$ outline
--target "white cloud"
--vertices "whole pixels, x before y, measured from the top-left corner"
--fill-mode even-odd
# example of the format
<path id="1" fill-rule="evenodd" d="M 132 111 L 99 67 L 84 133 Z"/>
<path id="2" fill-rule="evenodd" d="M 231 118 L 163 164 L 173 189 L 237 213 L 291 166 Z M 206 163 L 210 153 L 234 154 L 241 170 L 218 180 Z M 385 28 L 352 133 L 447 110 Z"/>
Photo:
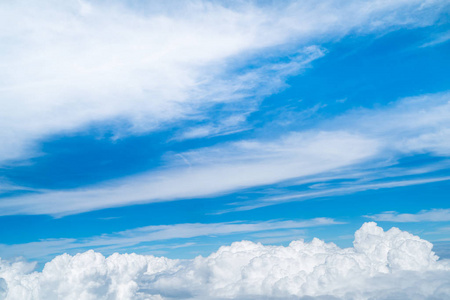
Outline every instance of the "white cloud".
<path id="1" fill-rule="evenodd" d="M 290 201 L 299 201 L 323 197 L 349 194 L 364 191 L 424 184 L 446 181 L 450 180 L 449 176 L 419 176 L 425 174 L 449 168 L 448 160 L 441 160 L 437 163 L 431 163 L 415 167 L 403 167 L 398 164 L 398 160 L 404 157 L 424 153 L 439 157 L 444 157 L 450 155 L 450 131 L 446 129 L 450 127 L 450 94 L 447 92 L 407 98 L 378 109 L 358 109 L 343 115 L 319 125 L 317 129 L 328 130 L 332 128 L 348 134 L 357 134 L 361 137 L 367 138 L 377 144 L 377 150 L 358 163 L 331 170 L 326 173 L 315 176 L 306 176 L 294 182 L 286 182 L 285 186 L 303 185 L 311 183 L 308 189 L 301 192 L 280 191 L 279 195 L 268 197 L 261 197 L 256 200 L 238 203 L 238 207 L 229 209 L 221 212 L 252 209 Z M 343 182 L 336 183 L 337 179 Z"/>
<path id="2" fill-rule="evenodd" d="M 50 239 L 22 244 L 16 244 L 10 245 L 0 244 L 0 251 L 4 257 L 10 257 L 21 256 L 33 259 L 44 259 L 52 255 L 68 252 L 70 253 L 83 251 L 87 249 L 92 249 L 106 253 L 111 253 L 124 249 L 137 248 L 141 243 L 158 242 L 163 242 L 167 244 L 167 241 L 177 239 L 188 239 L 197 237 L 216 236 L 230 236 L 245 233 L 257 233 L 264 234 L 268 237 L 276 236 L 282 231 L 294 229 L 341 224 L 343 223 L 327 218 L 317 218 L 313 219 L 300 221 L 283 221 L 245 222 L 239 221 L 207 224 L 201 223 L 195 223 L 149 226 L 136 228 L 111 234 L 103 234 L 99 236 L 78 239 L 70 238 Z M 159 245 L 160 248 L 164 248 L 164 245 Z"/>
<path id="3" fill-rule="evenodd" d="M 434 39 L 421 45 L 420 47 L 430 47 L 442 44 L 443 43 L 448 42 L 450 39 L 450 31 L 445 31 L 447 32 L 439 33 L 439 34 L 434 36 Z"/>
<path id="4" fill-rule="evenodd" d="M 389 151 L 397 151 L 404 154 L 431 153 L 435 155 L 446 156 L 450 155 L 449 131 L 446 129 L 450 127 L 450 92 L 429 94 L 405 98 L 381 108 L 375 109 L 360 109 L 330 121 L 325 127 L 342 128 L 349 130 L 354 130 L 374 139 L 382 140 L 386 145 Z"/>
<path id="5" fill-rule="evenodd" d="M 311 190 L 273 198 L 261 198 L 255 203 L 241 203 L 242 209 L 250 209 L 289 201 L 352 193 L 369 190 L 430 183 L 448 180 L 447 176 L 419 178 L 420 174 L 447 167 L 447 162 L 421 166 L 416 170 L 392 168 L 386 176 L 385 168 L 396 164 L 399 158 L 420 153 L 429 153 L 438 157 L 450 153 L 449 139 L 442 138 L 442 128 L 450 128 L 450 93 L 440 93 L 404 99 L 380 109 L 372 110 L 365 109 L 354 111 L 323 124 L 310 131 L 292 132 L 277 139 L 267 140 L 245 140 L 166 156 L 166 165 L 159 169 L 139 175 L 76 189 L 51 191 L 37 191 L 19 196 L 0 199 L 1 215 L 26 214 L 46 214 L 61 216 L 110 207 L 220 195 L 247 188 L 291 181 L 285 184 L 297 185 L 292 180 L 301 178 L 312 183 L 322 183 Z M 322 178 L 325 172 L 332 175 L 333 179 L 363 178 L 357 181 L 327 186 Z M 389 181 L 384 180 L 395 176 L 400 177 Z M 403 176 L 415 176 L 412 178 L 400 178 Z"/>
<path id="6" fill-rule="evenodd" d="M 331 188 L 324 184 L 323 185 L 317 184 L 310 187 L 310 190 L 303 192 L 293 192 L 278 196 L 261 198 L 256 200 L 237 203 L 238 207 L 218 212 L 218 214 L 227 213 L 227 212 L 249 210 L 262 207 L 269 206 L 292 201 L 300 201 L 317 198 L 333 196 L 339 196 L 370 190 L 375 190 L 389 188 L 393 188 L 432 183 L 446 181 L 450 181 L 450 176 L 445 177 L 441 177 L 422 179 L 411 180 L 391 181 L 379 183 L 370 183 L 366 184 L 359 182 L 351 184 L 341 184 L 341 187 L 335 188 Z"/>
<path id="7" fill-rule="evenodd" d="M 377 153 L 377 142 L 343 132 L 310 132 L 308 133 L 293 133 L 275 141 L 265 141 L 251 140 L 183 153 L 179 166 L 175 161 L 165 169 L 111 182 L 107 182 L 99 186 L 85 187 L 79 189 L 60 191 L 49 191 L 1 199 L 0 204 L 0 215 L 19 214 L 48 214 L 60 216 L 109 207 L 128 205 L 215 195 L 243 188 L 273 183 L 302 176 L 311 175 L 350 165 L 369 158 Z"/>
<path id="8" fill-rule="evenodd" d="M 392 211 L 389 211 L 378 214 L 366 216 L 367 217 L 377 221 L 400 222 L 398 223 L 407 222 L 446 222 L 450 221 L 450 209 L 433 209 L 431 210 L 423 210 L 415 214 L 404 213 L 400 213 Z"/>
<path id="9" fill-rule="evenodd" d="M 314 2 L 293 2 L 284 7 L 240 5 L 225 7 L 215 3 L 192 2 L 180 8 L 159 5 L 137 9 L 99 3 L 60 2 L 52 1 L 41 3 L 17 1 L 0 3 L 0 24 L 13 24 L 0 33 L 0 37 L 8 42 L 0 61 L 6 72 L 0 79 L 4 105 L 0 111 L 0 138 L 4 144 L 0 151 L 0 160 L 23 157 L 35 141 L 52 134 L 76 130 L 95 122 L 128 122 L 130 126 L 122 134 L 152 130 L 168 122 L 182 118 L 196 118 L 209 110 L 204 106 L 246 99 L 262 88 L 263 95 L 284 84 L 282 79 L 298 71 L 312 60 L 323 55 L 323 48 L 312 46 L 305 46 L 287 63 L 264 65 L 251 71 L 237 74 L 232 70 L 240 55 L 246 55 L 295 41 L 300 45 L 309 45 L 313 41 L 341 36 L 353 32 L 387 29 L 392 25 L 421 26 L 433 22 L 443 4 L 439 1 L 358 1 L 342 3 L 326 0 L 321 6 Z M 450 128 L 450 113 L 449 94 L 438 94 L 404 100 L 379 110 L 360 110 L 307 132 L 294 132 L 273 140 L 250 140 L 197 150 L 170 157 L 166 166 L 148 173 L 76 189 L 55 191 L 37 191 L 16 197 L 1 198 L 0 215 L 23 214 L 48 214 L 60 216 L 116 206 L 210 196 L 346 168 L 375 159 L 385 159 L 384 154 L 406 155 L 425 152 L 441 155 L 450 154 L 449 134 L 444 128 Z M 232 114 L 216 124 L 187 130 L 180 138 L 189 138 L 238 130 L 245 114 Z M 183 162 L 177 166 L 176 157 L 182 157 Z"/>
<path id="10" fill-rule="evenodd" d="M 397 0 L 393 1 L 324 1 L 319 5 L 314 1 L 290 1 L 281 5 L 261 5 L 242 3 L 223 5 L 218 2 L 190 1 L 184 4 L 154 1 L 127 6 L 119 1 L 33 1 L 21 0 L 0 2 L 0 38 L 3 46 L 0 53 L 2 106 L 0 113 L 1 162 L 36 155 L 38 142 L 54 134 L 63 134 L 101 123 L 112 125 L 119 123 L 118 135 L 155 130 L 168 123 L 182 119 L 205 117 L 209 105 L 247 99 L 249 95 L 273 92 L 284 84 L 282 77 L 298 71 L 298 61 L 269 68 L 262 68 L 253 73 L 237 74 L 231 70 L 236 66 L 245 66 L 245 59 L 252 55 L 259 55 L 264 50 L 277 52 L 276 46 L 292 44 L 308 46 L 319 40 L 338 38 L 352 32 L 365 33 L 376 30 L 388 30 L 394 26 L 425 26 L 435 21 L 446 1 Z"/>
<path id="11" fill-rule="evenodd" d="M 47 264 L 41 272 L 31 272 L 35 265 L 20 261 L 14 262 L 0 261 L 0 275 L 4 280 L 1 287 L 9 292 L 5 300 L 100 299 L 293 299 L 306 296 L 330 299 L 445 299 L 450 297 L 450 261 L 440 260 L 432 251 L 432 244 L 395 227 L 385 232 L 374 223 L 366 223 L 355 234 L 354 247 L 342 249 L 333 244 L 316 239 L 308 243 L 300 240 L 291 242 L 289 246 L 266 246 L 245 241 L 222 247 L 216 252 L 207 257 L 198 257 L 192 260 L 177 260 L 132 254 L 114 254 L 107 258 L 98 253 L 90 251 L 72 256 L 65 254 L 57 257 Z"/>

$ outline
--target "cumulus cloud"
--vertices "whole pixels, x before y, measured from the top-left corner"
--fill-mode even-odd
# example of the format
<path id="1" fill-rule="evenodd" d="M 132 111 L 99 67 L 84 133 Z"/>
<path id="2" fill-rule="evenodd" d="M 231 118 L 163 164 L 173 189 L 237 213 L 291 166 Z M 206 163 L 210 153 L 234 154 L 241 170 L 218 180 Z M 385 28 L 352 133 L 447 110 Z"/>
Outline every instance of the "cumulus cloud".
<path id="1" fill-rule="evenodd" d="M 378 214 L 366 216 L 367 217 L 377 221 L 400 222 L 398 223 L 409 222 L 445 222 L 450 221 L 450 209 L 433 209 L 431 210 L 423 210 L 415 214 L 405 213 L 400 213 L 393 211 L 389 211 Z"/>
<path id="2" fill-rule="evenodd" d="M 282 76 L 297 72 L 302 63 L 321 56 L 319 47 L 310 56 L 297 53 L 301 46 L 288 53 L 293 59 L 292 63 L 284 63 L 258 69 L 249 73 L 234 70 L 246 65 L 245 58 L 266 51 L 274 51 L 277 46 L 294 44 L 307 47 L 306 53 L 310 53 L 311 45 L 320 40 L 338 38 L 350 33 L 364 33 L 380 30 L 388 30 L 394 26 L 425 26 L 435 21 L 446 1 L 379 1 L 325 1 L 319 5 L 314 1 L 289 1 L 279 5 L 258 5 L 237 1 L 227 5 L 214 1 L 190 1 L 185 4 L 153 1 L 133 4 L 127 1 L 38 1 L 21 0 L 0 2 L 0 37 L 2 41 L 0 87 L 2 95 L 2 109 L 0 113 L 0 137 L 3 144 L 0 154 L 0 161 L 19 159 L 36 154 L 36 143 L 52 135 L 76 131 L 100 123 L 115 127 L 118 135 L 152 131 L 180 119 L 204 117 L 208 106 L 240 100 L 249 101 L 248 96 L 258 96 L 259 90 L 269 94 L 284 84 Z"/>
<path id="3" fill-rule="evenodd" d="M 333 244 L 314 239 L 310 242 L 294 241 L 287 246 L 267 246 L 247 241 L 237 242 L 221 248 L 207 257 L 200 257 L 190 260 L 180 260 L 132 254 L 114 254 L 106 258 L 101 254 L 91 251 L 72 256 L 64 254 L 47 263 L 41 272 L 32 272 L 34 264 L 21 261 L 12 262 L 0 261 L 1 292 L 5 300 L 52 299 L 219 299 L 297 299 L 303 297 L 326 299 L 443 299 L 450 297 L 450 261 L 439 260 L 432 250 L 432 244 L 397 228 L 385 231 L 372 222 L 363 225 L 356 233 L 353 247 L 342 249 Z"/>

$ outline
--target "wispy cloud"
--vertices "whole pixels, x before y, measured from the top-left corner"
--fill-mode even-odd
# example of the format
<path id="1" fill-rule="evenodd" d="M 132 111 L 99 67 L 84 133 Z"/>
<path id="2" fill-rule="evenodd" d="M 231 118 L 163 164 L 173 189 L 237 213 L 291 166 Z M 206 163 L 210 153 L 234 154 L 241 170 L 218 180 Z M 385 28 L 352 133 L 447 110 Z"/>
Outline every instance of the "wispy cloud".
<path id="1" fill-rule="evenodd" d="M 304 132 L 294 132 L 273 140 L 246 140 L 204 148 L 182 153 L 168 156 L 166 167 L 140 175 L 108 182 L 93 186 L 69 190 L 43 191 L 15 197 L 2 198 L 0 202 L 1 214 L 5 215 L 18 214 L 48 214 L 60 216 L 111 207 L 208 196 L 222 194 L 251 187 L 261 186 L 295 179 L 306 178 L 312 183 L 320 181 L 324 172 L 331 174 L 335 173 L 335 179 L 354 177 L 358 174 L 370 172 L 373 182 L 360 181 L 353 185 L 310 191 L 303 194 L 297 194 L 277 201 L 285 201 L 289 199 L 303 199 L 375 189 L 396 187 L 448 180 L 445 176 L 431 178 L 396 179 L 389 182 L 376 182 L 376 178 L 407 175 L 411 175 L 415 172 L 409 169 L 401 171 L 394 169 L 392 174 L 383 177 L 382 167 L 396 164 L 397 159 L 414 154 L 427 153 L 434 155 L 443 155 L 450 152 L 450 138 L 443 138 L 447 133 L 441 128 L 450 128 L 450 97 L 448 93 L 444 93 L 405 99 L 384 108 L 375 110 L 361 110 L 352 112 L 320 125 L 315 129 Z M 415 173 L 419 174 L 437 169 L 435 165 L 421 166 Z M 276 200 L 261 201 L 257 206 L 277 203 Z"/>
<path id="2" fill-rule="evenodd" d="M 0 112 L 0 138 L 2 142 L 0 162 L 22 159 L 39 152 L 39 142 L 52 135 L 82 130 L 89 126 L 101 124 L 115 128 L 117 136 L 153 131 L 182 119 L 207 118 L 208 108 L 215 104 L 242 101 L 252 109 L 260 94 L 273 92 L 284 85 L 284 76 L 297 72 L 301 56 L 295 55 L 297 50 L 281 54 L 293 58 L 292 62 L 275 64 L 270 68 L 253 68 L 256 73 L 245 71 L 248 66 L 247 58 L 255 56 L 264 59 L 266 53 L 280 52 L 275 46 L 297 44 L 296 49 L 313 45 L 317 42 L 341 37 L 350 33 L 364 33 L 389 29 L 393 26 L 425 26 L 435 21 L 446 1 L 423 2 L 418 0 L 410 1 L 327 1 L 320 5 L 312 1 L 290 1 L 279 4 L 259 5 L 237 2 L 226 5 L 218 2 L 192 1 L 176 5 L 167 1 L 163 4 L 153 1 L 129 7 L 118 1 L 38 1 L 21 0 L 0 2 L 0 36 L 2 40 L 0 88 L 2 95 L 2 108 Z M 220 128 L 216 126 L 214 130 L 204 131 L 204 134 L 217 134 Z"/>
<path id="3" fill-rule="evenodd" d="M 382 221 L 403 223 L 408 222 L 446 222 L 450 221 L 450 209 L 434 209 L 430 210 L 423 210 L 415 214 L 405 213 L 400 213 L 393 211 L 389 211 L 379 214 L 364 216 L 371 219 L 377 221 Z"/>
<path id="4" fill-rule="evenodd" d="M 181 160 L 178 155 L 166 168 L 145 174 L 115 181 L 107 182 L 101 185 L 70 190 L 50 191 L 0 199 L 0 215 L 21 214 L 48 214 L 60 216 L 110 207 L 200 197 L 225 193 L 241 189 L 273 183 L 298 177 L 312 175 L 357 163 L 370 158 L 377 153 L 377 142 L 344 132 L 308 132 L 306 133 L 293 133 L 275 141 L 267 141 L 249 140 L 183 153 Z"/>
<path id="5" fill-rule="evenodd" d="M 419 166 L 403 168 L 397 161 L 401 158 L 418 154 L 430 154 L 436 156 L 447 156 L 450 152 L 450 138 L 448 128 L 450 128 L 450 94 L 446 93 L 433 94 L 403 99 L 395 103 L 379 109 L 359 109 L 321 124 L 317 127 L 325 130 L 330 128 L 339 129 L 348 133 L 357 133 L 360 137 L 370 138 L 377 146 L 377 150 L 360 163 L 336 169 L 319 176 L 310 176 L 297 181 L 286 182 L 284 186 L 300 186 L 308 183 L 312 184 L 307 190 L 300 192 L 282 192 L 283 196 L 263 197 L 253 201 L 236 203 L 237 207 L 222 211 L 248 210 L 290 201 L 299 201 L 323 197 L 349 194 L 363 191 L 417 185 L 450 180 L 449 176 L 422 176 L 425 174 L 449 168 L 448 161 L 443 160 L 438 163 L 432 163 Z M 335 183 L 341 179 L 342 183 Z"/>
<path id="6" fill-rule="evenodd" d="M 436 37 L 430 41 L 423 44 L 419 47 L 423 47 L 422 48 L 435 46 L 446 42 L 450 40 L 450 31 L 445 31 L 447 32 L 441 33 Z"/>
<path id="7" fill-rule="evenodd" d="M 2 26 L 8 30 L 2 35 L 11 37 L 1 63 L 6 71 L 0 82 L 6 104 L 0 112 L 0 137 L 3 142 L 0 152 L 0 160 L 23 157 L 35 141 L 54 133 L 75 130 L 96 122 L 121 119 L 128 123 L 125 134 L 153 130 L 167 123 L 184 118 L 197 118 L 199 114 L 208 114 L 208 108 L 216 104 L 247 100 L 256 95 L 269 94 L 284 84 L 284 79 L 292 73 L 298 72 L 313 60 L 325 54 L 322 48 L 311 43 L 356 32 L 366 32 L 386 29 L 395 24 L 418 26 L 433 23 L 442 5 L 439 1 L 425 4 L 420 1 L 358 1 L 342 3 L 331 1 L 319 6 L 309 2 L 293 2 L 283 7 L 243 5 L 227 6 L 197 2 L 181 7 L 196 15 L 195 20 L 176 9 L 144 7 L 140 10 L 122 8 L 119 4 L 105 7 L 100 3 L 67 2 L 57 5 L 45 2 L 35 9 L 34 3 L 19 2 L 2 3 L 0 22 L 15 23 L 17 27 Z M 166 166 L 146 173 L 77 189 L 34 191 L 14 197 L 0 198 L 0 215 L 27 214 L 46 214 L 61 216 L 117 206 L 210 196 L 307 177 L 322 176 L 321 173 L 349 169 L 345 176 L 386 160 L 419 153 L 446 155 L 450 153 L 450 113 L 449 94 L 445 93 L 406 99 L 387 107 L 374 110 L 358 110 L 322 124 L 308 131 L 287 133 L 277 138 L 245 140 L 168 156 Z M 273 46 L 291 43 L 292 39 L 304 46 L 284 62 L 263 64 L 250 68 L 237 56 L 260 55 L 265 51 L 274 51 Z M 245 112 L 238 115 L 234 112 L 214 124 L 190 129 L 180 135 L 180 139 L 214 135 L 244 128 Z M 337 193 L 429 182 L 426 178 L 413 181 L 363 185 L 333 190 Z M 309 197 L 324 195 L 333 191 L 309 192 Z"/>
<path id="8" fill-rule="evenodd" d="M 377 183 L 366 183 L 356 182 L 352 184 L 344 183 L 342 187 L 334 188 L 328 188 L 325 183 L 320 189 L 316 189 L 314 185 L 312 189 L 304 192 L 293 192 L 286 195 L 259 199 L 254 201 L 235 203 L 237 207 L 217 212 L 220 214 L 235 211 L 241 211 L 248 210 L 294 201 L 302 201 L 312 199 L 325 197 L 346 195 L 364 191 L 373 190 L 402 187 L 432 183 L 446 181 L 450 181 L 450 176 L 445 177 L 438 177 L 434 178 L 410 180 L 392 181 Z"/>
<path id="9" fill-rule="evenodd" d="M 142 243 L 148 243 L 161 241 L 167 244 L 169 240 L 182 239 L 191 239 L 195 237 L 216 236 L 228 236 L 245 233 L 265 233 L 270 235 L 279 230 L 306 228 L 320 226 L 334 225 L 343 223 L 327 218 L 316 218 L 314 219 L 299 221 L 285 221 L 245 222 L 241 221 L 218 223 L 192 223 L 168 225 L 147 226 L 119 232 L 112 234 L 105 234 L 88 238 L 80 239 L 49 239 L 23 244 L 16 244 L 10 245 L 0 244 L 0 250 L 3 257 L 16 257 L 21 255 L 26 257 L 35 259 L 68 252 L 73 253 L 87 250 L 88 249 L 95 249 L 104 253 L 111 253 L 125 249 L 136 248 Z M 165 248 L 160 246 L 160 249 Z"/>

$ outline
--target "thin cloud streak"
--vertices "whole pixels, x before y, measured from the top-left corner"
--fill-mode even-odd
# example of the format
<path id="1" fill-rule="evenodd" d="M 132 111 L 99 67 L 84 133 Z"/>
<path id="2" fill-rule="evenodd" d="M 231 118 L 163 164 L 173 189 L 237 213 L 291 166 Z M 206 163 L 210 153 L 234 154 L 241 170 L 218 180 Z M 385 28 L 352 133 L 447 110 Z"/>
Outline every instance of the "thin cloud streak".
<path id="1" fill-rule="evenodd" d="M 346 195 L 371 190 L 402 187 L 448 181 L 450 180 L 450 176 L 445 177 L 440 177 L 424 179 L 405 180 L 385 182 L 381 183 L 359 184 L 337 188 L 327 188 L 317 191 L 317 190 L 295 193 L 291 193 L 287 195 L 265 198 L 244 203 L 238 203 L 238 207 L 221 211 L 214 214 L 220 214 L 238 211 L 245 211 L 278 204 L 295 201 L 303 201 L 311 199 L 326 197 Z"/>
<path id="2" fill-rule="evenodd" d="M 377 153 L 377 142 L 343 132 L 311 132 L 309 133 L 293 133 L 275 141 L 264 141 L 252 140 L 183 153 L 180 161 L 179 155 L 166 170 L 162 170 L 111 182 L 107 182 L 99 186 L 87 187 L 71 190 L 52 191 L 5 198 L 0 201 L 0 215 L 27 214 L 50 214 L 56 216 L 61 216 L 110 207 L 203 197 L 227 193 L 245 188 L 275 183 L 293 178 L 317 174 L 357 163 L 372 157 Z M 186 159 L 191 164 L 186 166 Z"/>
<path id="3" fill-rule="evenodd" d="M 448 31 L 438 35 L 436 38 L 428 42 L 421 45 L 420 47 L 422 48 L 435 46 L 449 41 L 450 39 L 450 31 Z"/>
<path id="4" fill-rule="evenodd" d="M 405 213 L 399 213 L 394 211 L 390 211 L 384 212 L 380 214 L 370 215 L 364 217 L 372 219 L 376 221 L 395 222 L 399 223 L 420 222 L 446 222 L 450 221 L 450 209 L 433 209 L 431 210 L 423 210 L 415 214 Z"/>
<path id="5" fill-rule="evenodd" d="M 105 253 L 111 253 L 125 249 L 135 248 L 144 243 L 163 241 L 166 243 L 171 240 L 180 239 L 191 239 L 197 237 L 216 236 L 227 236 L 246 233 L 270 233 L 278 230 L 306 228 L 342 224 L 344 223 L 328 218 L 315 218 L 310 220 L 298 221 L 276 221 L 256 222 L 248 223 L 241 221 L 204 224 L 206 223 L 190 223 L 182 224 L 149 226 L 132 229 L 111 234 L 105 234 L 88 238 L 80 239 L 68 239 L 64 238 L 43 240 L 24 244 L 16 244 L 10 245 L 0 244 L 0 251 L 3 257 L 16 257 L 21 255 L 33 259 L 44 258 L 53 255 L 61 254 L 67 252 L 74 253 L 91 249 Z"/>

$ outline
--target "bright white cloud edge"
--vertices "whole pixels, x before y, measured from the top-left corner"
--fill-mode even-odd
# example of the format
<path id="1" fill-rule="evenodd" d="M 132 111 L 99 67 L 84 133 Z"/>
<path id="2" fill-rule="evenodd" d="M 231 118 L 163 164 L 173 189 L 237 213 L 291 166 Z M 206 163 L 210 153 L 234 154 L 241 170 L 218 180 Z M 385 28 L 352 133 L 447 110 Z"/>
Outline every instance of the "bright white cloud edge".
<path id="1" fill-rule="evenodd" d="M 301 240 L 291 242 L 289 246 L 266 246 L 248 241 L 236 242 L 229 246 L 224 246 L 207 257 L 200 257 L 190 260 L 175 260 L 159 257 L 130 254 L 114 254 L 106 258 L 98 252 L 90 251 L 72 256 L 66 254 L 56 257 L 43 268 L 42 272 L 33 272 L 34 264 L 21 261 L 15 262 L 0 261 L 0 297 L 7 300 L 100 299 L 243 299 L 295 299 L 302 297 L 329 299 L 445 299 L 450 297 L 450 260 L 440 260 L 432 251 L 432 244 L 413 235 L 395 228 L 385 231 L 372 222 L 364 224 L 355 234 L 354 247 L 342 249 L 333 244 L 314 239 L 309 243 Z"/>

